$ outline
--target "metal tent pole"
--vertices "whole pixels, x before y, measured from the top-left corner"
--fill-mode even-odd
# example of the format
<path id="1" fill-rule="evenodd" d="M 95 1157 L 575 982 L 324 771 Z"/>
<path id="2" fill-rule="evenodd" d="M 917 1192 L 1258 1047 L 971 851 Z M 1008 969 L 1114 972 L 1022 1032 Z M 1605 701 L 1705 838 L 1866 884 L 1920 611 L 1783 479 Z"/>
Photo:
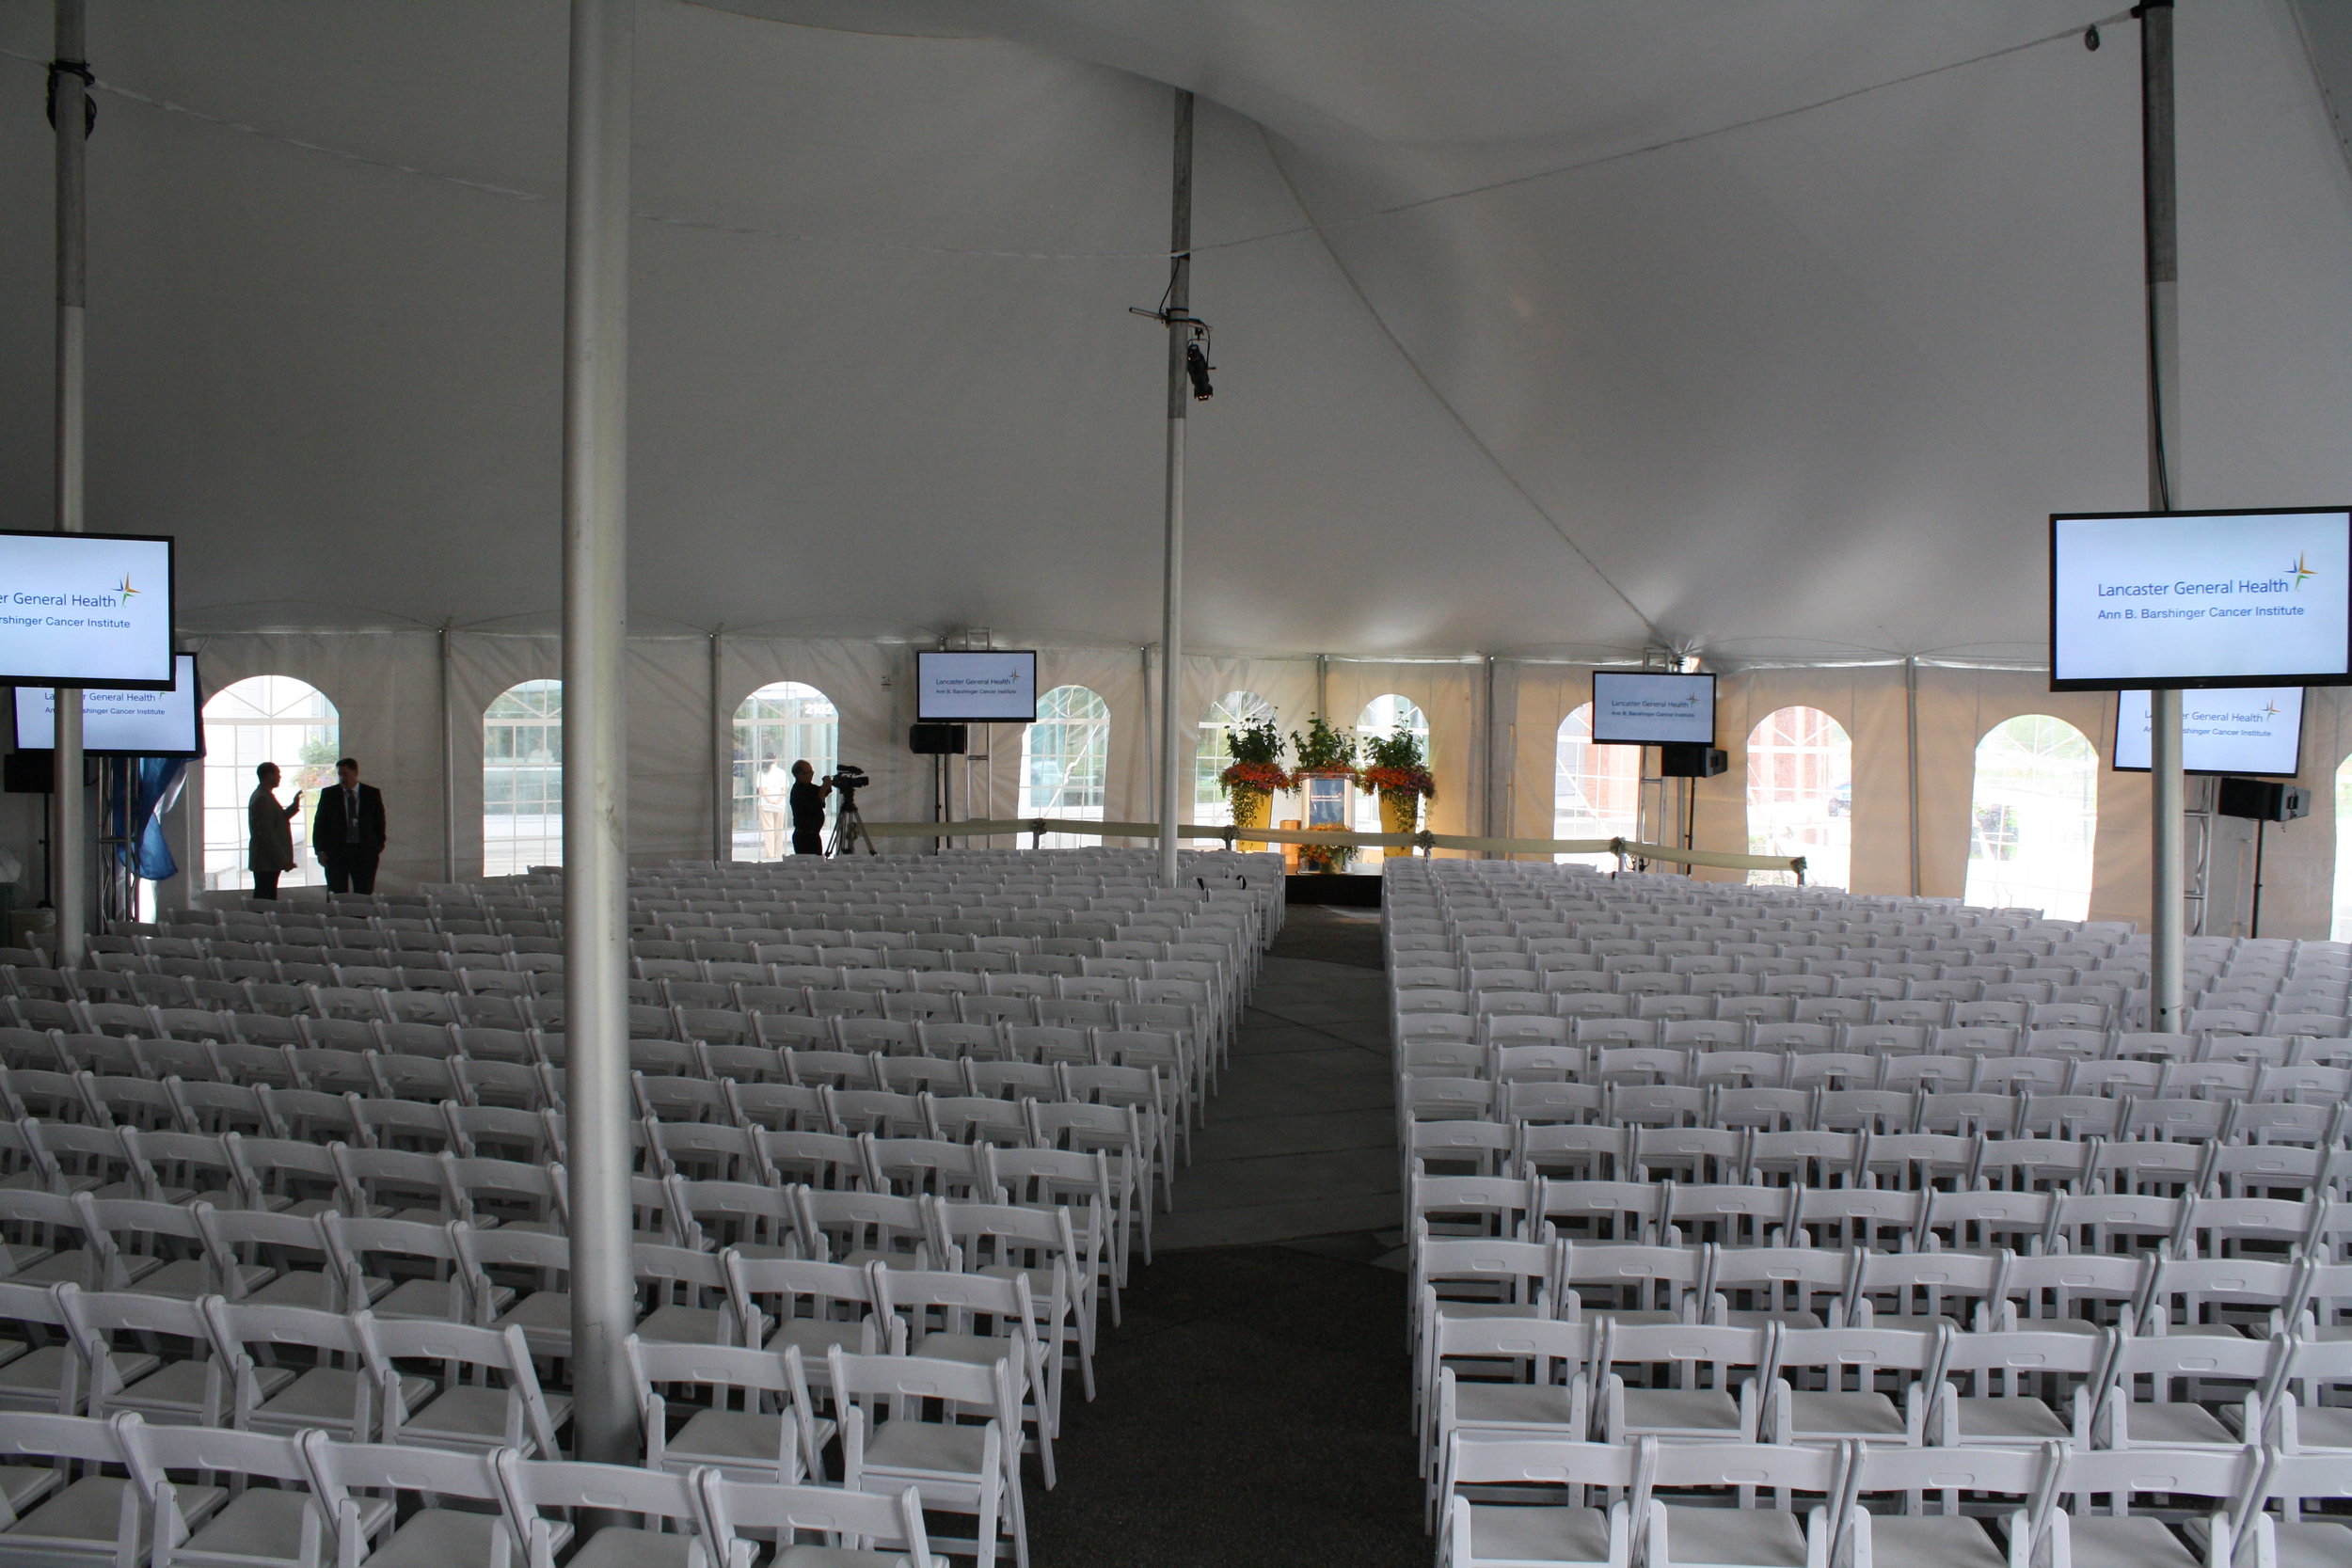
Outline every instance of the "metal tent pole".
<path id="1" fill-rule="evenodd" d="M 2148 362 L 2150 504 L 2156 511 L 2171 511 L 2178 489 L 2177 444 L 2179 368 L 2172 24 L 2172 0 L 2147 0 L 2140 6 L 2144 241 Z M 2180 691 L 2175 689 L 2152 692 L 2152 931 L 2150 1027 L 2156 1032 L 2178 1033 L 2183 1022 L 2185 944 L 2184 819 L 2185 801 Z"/>
<path id="2" fill-rule="evenodd" d="M 48 72 L 49 111 L 55 125 L 55 206 L 56 242 L 55 529 L 76 534 L 85 528 L 85 371 L 87 146 L 90 110 L 83 0 L 55 0 L 55 55 Z M 84 785 L 82 692 L 76 688 L 56 691 L 50 841 L 57 965 L 72 970 L 84 961 L 89 917 L 89 818 Z"/>
<path id="3" fill-rule="evenodd" d="M 563 772 L 572 1335 L 576 1452 L 581 1460 L 628 1464 L 637 1456 L 637 1417 L 622 1345 L 636 1318 L 631 1249 L 625 787 L 626 426 L 629 162 L 634 0 L 571 0 L 564 337 Z"/>
<path id="4" fill-rule="evenodd" d="M 712 846 L 714 862 L 728 863 L 733 855 L 732 716 L 724 707 L 723 627 L 709 635 L 710 729 L 710 759 L 712 773 L 712 808 L 714 813 Z M 755 791 L 757 784 L 754 759 L 746 758 L 747 773 Z"/>
<path id="5" fill-rule="evenodd" d="M 1178 819 L 1183 798 L 1182 752 L 1178 744 L 1183 675 L 1182 592 L 1184 453 L 1187 391 L 1185 356 L 1188 335 L 1194 95 L 1180 88 L 1175 95 L 1171 230 L 1172 271 L 1165 306 L 1168 337 L 1161 716 L 1159 867 L 1162 883 L 1172 888 L 1178 883 Z"/>
<path id="6" fill-rule="evenodd" d="M 438 634 L 439 717 L 443 832 L 442 859 L 444 881 L 457 880 L 458 831 L 457 827 L 456 747 L 453 627 L 446 620 Z"/>
<path id="7" fill-rule="evenodd" d="M 1922 895 L 1919 750 L 1919 663 L 1916 655 L 1905 657 L 1909 878 L 1909 894 L 1915 898 Z"/>

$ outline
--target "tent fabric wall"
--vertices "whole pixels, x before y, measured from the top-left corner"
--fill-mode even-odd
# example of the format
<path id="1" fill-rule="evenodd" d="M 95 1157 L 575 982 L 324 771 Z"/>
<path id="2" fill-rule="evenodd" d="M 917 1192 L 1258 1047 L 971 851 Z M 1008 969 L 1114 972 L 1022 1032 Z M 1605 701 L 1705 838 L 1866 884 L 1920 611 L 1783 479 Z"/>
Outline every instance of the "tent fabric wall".
<path id="1" fill-rule="evenodd" d="M 631 858 L 644 863 L 711 855 L 734 709 L 760 685 L 795 679 L 825 692 L 840 713 L 839 756 L 875 778 L 862 804 L 874 820 L 925 820 L 930 814 L 930 767 L 906 751 L 904 727 L 914 720 L 912 642 L 721 635 L 714 687 L 709 636 L 639 637 L 629 642 Z M 441 767 L 440 638 L 418 631 L 236 633 L 189 638 L 210 692 L 254 674 L 292 674 L 321 689 L 340 713 L 342 746 L 386 792 L 393 831 L 381 873 L 388 889 L 440 879 L 445 821 L 453 821 L 457 875 L 480 874 L 484 709 L 519 681 L 560 676 L 560 643 L 550 636 L 457 631 L 447 638 L 454 791 L 446 812 Z M 1209 703 L 1232 690 L 1252 690 L 1273 704 L 1283 734 L 1304 729 L 1321 699 L 1348 726 L 1375 696 L 1397 691 L 1428 714 L 1438 793 L 1427 824 L 1439 832 L 1549 835 L 1557 724 L 1589 697 L 1592 664 L 1524 659 L 1416 661 L 1215 655 L 1185 659 L 1183 744 L 1188 759 Z M 1996 724 L 2022 714 L 2050 713 L 2084 732 L 2100 757 L 2092 918 L 2146 920 L 2149 791 L 2145 776 L 2111 770 L 2113 699 L 2101 693 L 2052 693 L 2041 671 L 1921 662 L 1917 669 L 1919 893 L 1955 898 L 1964 892 L 1977 743 Z M 1822 709 L 1846 728 L 1854 747 L 1852 881 L 1856 891 L 1897 895 L 1912 891 L 1906 667 L 1887 663 L 1737 670 L 1720 677 L 1718 730 L 1730 768 L 1697 787 L 1696 841 L 1702 847 L 1746 847 L 1746 736 L 1765 714 L 1797 703 Z M 2313 816 L 2266 830 L 2261 934 L 2324 938 L 2333 916 L 2335 770 L 2352 749 L 2352 700 L 2344 689 L 2314 688 L 2307 696 L 2301 783 L 2314 792 Z M 1104 816 L 1136 821 L 1154 816 L 1157 690 L 1151 649 L 1041 645 L 1040 689 L 1080 683 L 1101 694 L 1112 714 Z M 2251 908 L 2253 824 L 2219 817 L 2215 827 L 2206 931 L 2245 935 Z M 954 812 L 1008 818 L 1018 812 L 1022 736 L 1015 725 L 976 734 L 971 795 L 956 775 Z M 194 769 L 168 830 L 183 866 L 201 867 L 202 769 Z M 0 835 L 28 864 L 18 902 L 39 886 L 40 818 L 36 802 L 0 816 Z M 184 879 L 162 890 L 167 906 L 191 894 Z M 1487 752 L 1494 758 L 1491 806 L 1481 775 Z M 1487 679 L 1493 680 L 1493 734 L 1486 733 Z"/>
<path id="2" fill-rule="evenodd" d="M 1375 661 L 1334 658 L 1327 662 L 1323 678 L 1331 721 L 1343 728 L 1354 728 L 1366 705 L 1379 696 L 1393 693 L 1406 697 L 1421 707 L 1430 723 L 1429 762 L 1440 790 L 1429 804 L 1422 826 L 1437 833 L 1473 834 L 1484 832 L 1479 810 L 1483 716 L 1481 665 L 1464 661 Z"/>

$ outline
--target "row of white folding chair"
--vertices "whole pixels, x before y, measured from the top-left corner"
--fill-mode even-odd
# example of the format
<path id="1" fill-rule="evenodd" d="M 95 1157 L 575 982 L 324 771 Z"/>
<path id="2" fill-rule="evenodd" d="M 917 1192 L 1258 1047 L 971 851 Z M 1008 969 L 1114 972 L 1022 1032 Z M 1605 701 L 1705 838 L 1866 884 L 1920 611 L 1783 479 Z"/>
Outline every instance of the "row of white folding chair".
<path id="1" fill-rule="evenodd" d="M 357 1189 L 351 1171 L 437 1160 L 473 1169 L 485 1146 L 561 1163 L 566 1145 L 561 1098 L 532 1110 L 224 1085 L 199 1101 L 187 1085 L 166 1101 L 206 1107 L 213 1126 L 243 1121 L 259 1131 L 197 1132 L 26 1117 L 0 1123 L 0 1169 L 56 1193 L 103 1187 L 148 1196 L 200 1191 L 241 1205 L 258 1205 L 273 1170 L 290 1170 L 297 1181 L 321 1180 L 347 1195 Z M 774 1183 L 779 1162 L 795 1138 L 832 1137 L 846 1147 L 861 1133 L 971 1149 L 975 1145 L 1104 1154 L 1120 1166 L 1123 1200 L 1144 1202 L 1155 1184 L 1166 1198 L 1173 1178 L 1168 1124 L 1153 1103 L 1106 1103 L 1077 1085 L 1076 1074 L 1136 1069 L 1058 1069 L 1073 1098 L 1060 1100 L 866 1090 L 631 1077 L 639 1117 L 630 1127 L 641 1169 L 653 1176 L 721 1163 L 731 1179 Z M 415 1180 L 426 1188 L 448 1186 L 423 1164 Z M 103 1090 L 75 1084 L 72 1091 L 86 1099 Z M 487 1163 L 536 1170 L 528 1161 Z M 451 1193 L 451 1212 L 465 1208 Z"/>
<path id="2" fill-rule="evenodd" d="M 1739 1128 L 1438 1122 L 1415 1124 L 1406 1146 L 1406 1172 L 1578 1179 L 1962 1190 L 2149 1193 L 2205 1196 L 2352 1196 L 2352 1157 L 2342 1149 L 2228 1141 L 2203 1143 L 1993 1136 L 1986 1133 L 1912 1133 L 1781 1132 Z"/>
<path id="3" fill-rule="evenodd" d="M 1441 1458 L 1457 1439 L 1534 1436 L 1626 1446 L 1734 1443 L 1927 1449 L 1960 1455 L 1973 1450 L 2190 1453 L 2231 1459 L 2295 1426 L 2293 1384 L 2337 1386 L 2352 1375 L 2352 1356 L 2338 1345 L 2301 1345 L 2292 1337 L 2142 1336 L 2107 1328 L 2090 1335 L 1959 1331 L 1947 1321 L 1923 1328 L 1832 1328 L 1645 1323 L 1612 1316 L 1581 1323 L 1438 1314 L 1423 1359 L 1423 1455 L 1437 1491 L 1443 1488 Z"/>
<path id="4" fill-rule="evenodd" d="M 1923 1562 L 2000 1565 L 2128 1563 L 2143 1568 L 2222 1568 L 2234 1561 L 2331 1563 L 2352 1553 L 2352 1529 L 2325 1510 L 2352 1481 L 2352 1461 L 2339 1455 L 2291 1455 L 2256 1446 L 2238 1452 L 1904 1449 L 1860 1444 L 1832 1448 L 1661 1443 L 1621 1448 L 1517 1433 L 1462 1436 L 1447 1454 L 1439 1568 L 1517 1568 L 1533 1560 L 1559 1568 L 1672 1568 L 1697 1562 L 1744 1568 L 1843 1561 L 1854 1568 Z M 1757 1509 L 1759 1489 L 1777 1500 Z"/>
<path id="5" fill-rule="evenodd" d="M 134 1292 L 148 1300 L 213 1301 L 266 1326 L 274 1314 L 299 1310 L 340 1323 L 363 1309 L 385 1321 L 462 1323 L 517 1336 L 532 1356 L 567 1357 L 569 1238 L 546 1228 L 249 1212 L 78 1198 L 44 1203 L 45 1195 L 4 1194 L 0 1211 L 61 1245 L 0 1284 L 0 1320 L 33 1325 L 61 1322 L 58 1291 Z M 709 1251 L 675 1242 L 705 1242 L 695 1216 L 681 1218 L 692 1236 L 639 1233 L 631 1253 L 640 1293 L 638 1332 L 651 1338 L 707 1344 L 823 1347 L 781 1315 L 772 1323 L 762 1306 L 812 1300 L 827 1276 L 806 1265 L 853 1264 L 1018 1277 L 1037 1307 L 1024 1315 L 1057 1357 L 1042 1388 L 1049 1415 L 1058 1398 L 1060 1359 L 1074 1361 L 1092 1398 L 1092 1354 L 1105 1275 L 1103 1236 L 1090 1209 L 1082 1227 L 1071 1209 L 787 1187 L 772 1202 L 669 1182 L 638 1205 L 642 1212 L 669 1199 L 760 1240 Z M 79 1409 L 94 1376 L 63 1355 L 32 1356 L 30 1330 L 0 1357 L 0 1405 Z M 373 1375 L 328 1381 L 358 1433 L 397 1405 Z M 209 1418 L 220 1418 L 227 1399 L 274 1401 L 290 1379 L 200 1380 Z M 317 1405 L 316 1384 L 276 1405 L 279 1414 Z M 233 1362 L 229 1328 L 245 1319 L 214 1323 L 214 1345 Z M 168 1237 L 179 1257 L 122 1248 Z M 186 1375 L 175 1374 L 159 1388 L 190 1389 Z"/>
<path id="6" fill-rule="evenodd" d="M 2352 1059 L 2352 1050 L 2324 1053 L 2330 1060 L 2293 1066 L 2239 1061 L 2193 1062 L 2083 1056 L 1945 1054 L 1915 1049 L 1927 1041 L 1915 1033 L 1892 1039 L 1884 1033 L 1907 1026 L 1858 1026 L 1825 1052 L 1763 1044 L 1743 1049 L 1537 1043 L 1508 1029 L 1488 1030 L 1484 1042 L 1460 1040 L 1440 1027 L 1423 1035 L 1407 1017 L 1398 1055 L 1404 1076 L 1478 1076 L 1501 1083 L 1536 1081 L 1787 1089 L 1855 1088 L 1904 1091 L 2058 1094 L 2328 1103 L 2352 1096 L 2352 1069 L 2334 1063 Z"/>
<path id="7" fill-rule="evenodd" d="M 1408 1194 L 1407 1218 L 1428 1221 L 1438 1233 L 1520 1236 L 1550 1225 L 1580 1239 L 1669 1246 L 1704 1240 L 1732 1246 L 1804 1244 L 1907 1252 L 2015 1250 L 2034 1254 L 2097 1254 L 2161 1247 L 2182 1257 L 2244 1257 L 2247 1250 L 2306 1248 L 2326 1260 L 2346 1255 L 2352 1237 L 2352 1205 L 2341 1199 L 2181 1198 L 2148 1195 L 1770 1186 L 1756 1184 L 1614 1181 L 1538 1177 L 1512 1179 L 1420 1177 Z"/>
<path id="8" fill-rule="evenodd" d="M 814 1533 L 843 1553 L 875 1548 L 914 1568 L 936 1563 L 922 1511 L 964 1500 L 935 1486 L 936 1497 L 911 1484 L 893 1490 L 878 1473 L 874 1490 L 740 1479 L 713 1466 L 678 1472 L 526 1457 L 510 1446 L 460 1454 L 407 1445 L 339 1442 L 316 1428 L 289 1435 L 154 1424 L 128 1413 L 109 1419 L 53 1415 L 0 1417 L 9 1502 L 0 1522 L 0 1564 L 168 1561 L 197 1568 L 309 1568 L 421 1562 L 449 1568 L 507 1563 L 548 1565 L 567 1547 L 583 1568 L 660 1560 L 700 1564 L 748 1563 L 763 1541 Z"/>
<path id="9" fill-rule="evenodd" d="M 1482 1077 L 1412 1076 L 1398 1085 L 1400 1143 L 1408 1141 L 1413 1122 L 1454 1120 L 1666 1127 L 1753 1128 L 1771 1131 L 1994 1133 L 2012 1137 L 2097 1138 L 2196 1143 L 2240 1140 L 2313 1148 L 2342 1143 L 2347 1104 L 2058 1094 L 1759 1088 L 1523 1081 L 1495 1083 Z"/>
<path id="10" fill-rule="evenodd" d="M 2287 1327 L 2321 1347 L 2346 1343 L 2343 1329 L 2352 1312 L 2352 1263 L 2326 1260 L 2302 1248 L 2275 1257 L 2177 1258 L 2157 1250 L 2127 1254 L 2017 1253 L 2006 1248 L 1939 1252 L 1895 1252 L 1795 1246 L 1662 1246 L 1638 1242 L 1581 1242 L 1540 1228 L 1534 1239 L 1432 1234 L 1424 1219 L 1412 1228 L 1413 1343 L 1419 1347 L 1436 1315 L 1543 1317 L 1578 1323 L 1593 1317 L 1756 1324 L 1769 1318 L 1802 1327 L 1930 1326 L 1943 1320 L 1975 1331 L 2085 1334 L 2108 1326 L 2184 1337 L 2268 1336 Z M 2352 1425 L 2337 1424 L 2328 1443 L 2352 1447 Z"/>

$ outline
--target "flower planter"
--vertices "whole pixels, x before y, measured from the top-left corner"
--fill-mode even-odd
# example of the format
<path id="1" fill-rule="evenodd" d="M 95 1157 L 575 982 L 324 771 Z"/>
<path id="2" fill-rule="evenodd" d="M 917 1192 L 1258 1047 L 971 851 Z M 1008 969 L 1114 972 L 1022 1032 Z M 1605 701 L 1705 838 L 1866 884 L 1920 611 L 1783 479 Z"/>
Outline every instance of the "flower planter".
<path id="1" fill-rule="evenodd" d="M 1421 798 L 1417 793 L 1383 790 L 1379 796 L 1381 828 L 1384 833 L 1410 833 L 1417 831 Z M 1408 847 L 1385 847 L 1383 859 L 1410 855 L 1414 851 Z"/>
<path id="2" fill-rule="evenodd" d="M 1236 829 L 1263 828 L 1269 825 L 1272 797 L 1267 791 L 1238 784 L 1230 787 L 1232 824 Z M 1268 847 L 1264 842 L 1237 839 L 1233 847 L 1240 852 L 1259 852 Z"/>

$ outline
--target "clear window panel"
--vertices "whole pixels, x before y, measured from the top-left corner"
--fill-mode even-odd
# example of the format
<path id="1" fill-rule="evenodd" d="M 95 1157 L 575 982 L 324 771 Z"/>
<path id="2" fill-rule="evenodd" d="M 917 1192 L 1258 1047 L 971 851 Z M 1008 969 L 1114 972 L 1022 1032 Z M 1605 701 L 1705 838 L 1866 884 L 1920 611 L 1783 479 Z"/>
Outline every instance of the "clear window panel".
<path id="1" fill-rule="evenodd" d="M 2074 726 L 2053 716 L 2034 714 L 2013 718 L 1987 732 L 1976 749 L 1964 901 L 1972 906 L 2038 908 L 2051 918 L 2077 920 L 2087 917 L 2091 886 L 2097 811 L 2098 757 L 2089 739 Z"/>
<path id="2" fill-rule="evenodd" d="M 814 686 L 786 680 L 761 687 L 738 705 L 733 723 L 731 858 L 738 861 L 774 861 L 791 852 L 788 798 L 794 762 L 809 761 L 816 780 L 827 778 L 838 765 L 838 713 L 831 699 Z"/>
<path id="3" fill-rule="evenodd" d="M 493 877 L 518 875 L 537 865 L 560 866 L 563 853 L 562 683 L 556 679 L 520 682 L 492 701 L 484 718 L 484 875 Z"/>
<path id="4" fill-rule="evenodd" d="M 1592 708 L 1589 703 L 1577 707 L 1561 723 L 1556 731 L 1552 837 L 1563 839 L 1638 837 L 1642 747 L 1595 743 L 1592 737 Z M 1613 855 L 1555 855 L 1556 863 L 1589 864 L 1600 870 L 1614 870 L 1617 863 Z"/>
<path id="5" fill-rule="evenodd" d="M 1807 884 L 1841 888 L 1849 886 L 1853 779 L 1851 738 L 1841 724 L 1826 713 L 1808 706 L 1790 706 L 1772 712 L 1753 729 L 1747 742 L 1747 806 L 1751 854 L 1807 858 Z M 1756 871 L 1749 874 L 1754 883 L 1792 883 L 1796 878 L 1789 872 Z"/>
<path id="6" fill-rule="evenodd" d="M 1256 693 L 1243 690 L 1229 692 L 1213 703 L 1200 723 L 1200 734 L 1197 748 L 1192 820 L 1195 824 L 1227 826 L 1232 822 L 1231 809 L 1219 777 L 1232 763 L 1228 726 L 1245 727 L 1263 721 L 1279 721 L 1274 706 Z"/>
<path id="7" fill-rule="evenodd" d="M 1402 695 L 1392 693 L 1375 697 L 1359 714 L 1357 724 L 1359 767 L 1370 761 L 1363 745 L 1374 738 L 1389 739 L 1400 733 L 1411 733 L 1420 740 L 1422 757 L 1429 757 L 1430 728 L 1426 714 L 1413 701 Z M 1378 792 L 1359 790 L 1355 809 L 1354 832 L 1381 832 Z M 1381 851 L 1372 850 L 1360 852 L 1376 861 Z"/>
<path id="8" fill-rule="evenodd" d="M 1021 816 L 1057 816 L 1097 821 L 1104 820 L 1110 714 L 1106 702 L 1090 688 L 1067 684 L 1043 692 L 1039 701 L 1037 721 L 1024 730 L 1018 812 Z M 1049 833 L 1041 841 L 1045 847 L 1075 847 L 1102 841 L 1069 833 Z"/>
<path id="9" fill-rule="evenodd" d="M 202 886 L 207 890 L 238 890 L 250 888 L 247 803 L 259 782 L 255 770 L 262 762 L 276 762 L 282 775 L 277 798 L 284 804 L 300 797 L 303 808 L 293 823 L 295 868 L 280 877 L 280 887 L 323 886 L 324 875 L 309 847 L 309 830 L 319 789 L 333 781 L 340 744 L 339 713 L 320 690 L 292 676 L 265 675 L 240 680 L 215 693 L 204 705 Z"/>

